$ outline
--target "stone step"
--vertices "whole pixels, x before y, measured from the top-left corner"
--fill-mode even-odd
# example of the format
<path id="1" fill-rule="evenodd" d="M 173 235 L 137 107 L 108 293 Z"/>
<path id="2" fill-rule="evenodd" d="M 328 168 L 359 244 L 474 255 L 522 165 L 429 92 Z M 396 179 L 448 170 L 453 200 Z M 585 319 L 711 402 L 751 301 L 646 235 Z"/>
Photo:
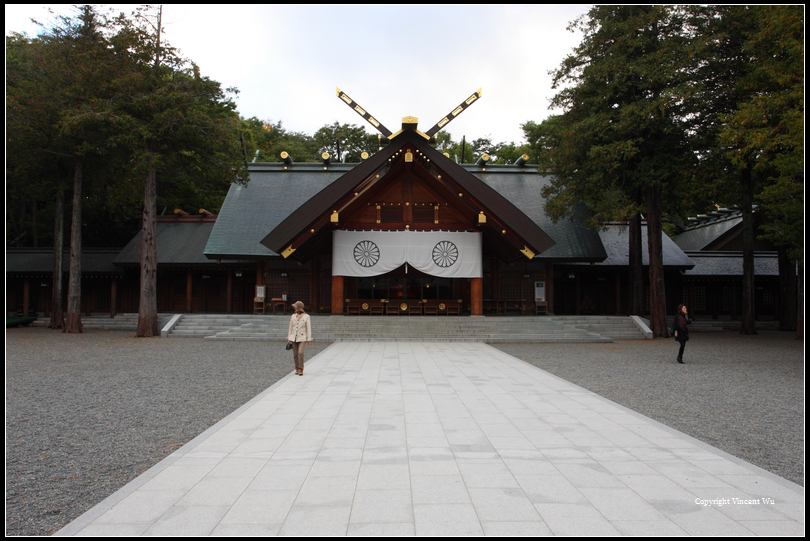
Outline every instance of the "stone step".
<path id="1" fill-rule="evenodd" d="M 599 333 L 571 324 L 580 321 L 593 323 L 595 319 L 579 318 L 560 319 L 552 317 L 496 317 L 482 318 L 435 316 L 410 317 L 333 316 L 312 315 L 312 322 L 317 341 L 367 341 L 371 340 L 392 341 L 445 341 L 522 342 L 612 342 L 611 333 L 622 337 L 641 338 L 641 334 L 627 318 L 617 318 L 615 324 L 600 323 Z M 277 316 L 235 317 L 229 318 L 232 328 L 221 330 L 222 320 L 213 315 L 185 315 L 171 332 L 170 337 L 204 337 L 208 340 L 240 340 L 285 341 L 290 316 Z"/>

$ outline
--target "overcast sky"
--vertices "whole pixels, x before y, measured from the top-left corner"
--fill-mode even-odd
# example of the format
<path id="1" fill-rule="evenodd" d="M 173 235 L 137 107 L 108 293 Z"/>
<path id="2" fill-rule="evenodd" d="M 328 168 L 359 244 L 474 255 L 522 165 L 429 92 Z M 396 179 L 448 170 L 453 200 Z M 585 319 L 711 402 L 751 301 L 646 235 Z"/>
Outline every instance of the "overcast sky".
<path id="1" fill-rule="evenodd" d="M 281 122 L 286 129 L 312 134 L 323 125 L 336 122 L 363 125 L 370 134 L 377 131 L 335 96 L 337 86 L 392 131 L 400 130 L 402 117 L 410 115 L 418 117 L 420 130 L 426 131 L 481 87 L 483 97 L 445 128 L 456 140 L 490 136 L 494 142 L 524 142 L 520 125 L 531 119 L 539 123 L 551 113 L 548 108 L 553 93 L 549 74 L 580 41 L 580 34 L 566 31 L 568 24 L 589 9 L 588 5 L 542 6 L 510 5 L 466 6 L 214 5 L 164 5 L 165 36 L 169 43 L 199 66 L 203 75 L 241 91 L 236 101 L 240 115 Z M 32 17 L 44 23 L 53 19 L 42 5 L 5 5 L 6 35 L 13 31 L 36 35 L 39 29 L 29 22 Z M 72 8 L 66 5 L 50 5 L 57 13 L 70 13 Z M 117 10 L 129 13 L 134 5 L 111 5 Z"/>

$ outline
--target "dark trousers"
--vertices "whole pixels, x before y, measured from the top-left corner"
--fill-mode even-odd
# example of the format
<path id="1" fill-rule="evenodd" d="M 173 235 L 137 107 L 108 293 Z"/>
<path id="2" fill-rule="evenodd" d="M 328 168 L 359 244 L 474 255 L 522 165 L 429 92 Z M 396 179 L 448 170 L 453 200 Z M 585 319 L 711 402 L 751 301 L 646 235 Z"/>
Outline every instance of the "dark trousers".
<path id="1" fill-rule="evenodd" d="M 304 366 L 304 353 L 306 342 L 292 342 L 293 349 L 295 368 L 297 370 L 303 370 Z"/>
<path id="2" fill-rule="evenodd" d="M 680 341 L 680 347 L 677 359 L 682 360 L 683 358 L 683 354 L 686 342 L 684 341 Z"/>

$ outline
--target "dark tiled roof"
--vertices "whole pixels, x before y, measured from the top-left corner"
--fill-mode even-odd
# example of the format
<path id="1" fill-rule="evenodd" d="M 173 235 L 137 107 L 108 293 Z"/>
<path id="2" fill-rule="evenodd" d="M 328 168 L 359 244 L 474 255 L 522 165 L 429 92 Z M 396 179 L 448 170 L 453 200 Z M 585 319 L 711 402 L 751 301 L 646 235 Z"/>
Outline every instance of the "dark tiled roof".
<path id="1" fill-rule="evenodd" d="M 232 185 L 223 204 L 204 251 L 206 258 L 252 258 L 278 255 L 260 243 L 262 240 L 297 208 L 352 168 L 344 164 L 325 166 L 318 164 L 296 164 L 285 170 L 278 164 L 250 164 L 250 183 L 246 186 Z"/>
<path id="2" fill-rule="evenodd" d="M 738 211 L 732 213 L 704 221 L 690 226 L 675 238 L 675 242 L 681 249 L 690 251 L 703 250 L 717 239 L 731 231 L 742 222 L 742 213 Z"/>
<path id="3" fill-rule="evenodd" d="M 209 221 L 178 221 L 168 222 L 157 222 L 156 227 L 157 258 L 159 265 L 177 266 L 190 265 L 211 265 L 215 263 L 204 256 L 203 252 L 215 222 Z M 142 232 L 139 232 L 126 246 L 115 259 L 114 264 L 121 267 L 140 266 Z"/>
<path id="4" fill-rule="evenodd" d="M 551 181 L 547 178 L 536 174 L 536 166 L 527 165 L 523 168 L 512 166 L 488 166 L 485 171 L 469 166 L 471 172 L 509 200 L 533 221 L 557 243 L 541 254 L 535 256 L 535 260 L 574 261 L 602 261 L 608 256 L 596 231 L 584 225 L 582 221 L 587 211 L 583 208 L 578 209 L 574 220 L 564 219 L 555 223 L 546 216 L 544 209 L 545 200 L 541 194 L 541 189 Z"/>
<path id="5" fill-rule="evenodd" d="M 51 274 L 53 270 L 53 250 L 37 248 L 6 248 L 6 274 Z M 120 248 L 84 248 L 82 252 L 82 274 L 99 274 L 121 275 L 121 270 L 113 265 L 114 260 L 120 252 Z M 62 265 L 63 272 L 69 272 L 70 256 L 70 249 L 63 250 Z"/>
<path id="6" fill-rule="evenodd" d="M 629 226 L 622 224 L 612 224 L 598 230 L 598 234 L 607 252 L 607 258 L 596 265 L 611 266 L 629 266 Z M 663 263 L 665 267 L 688 269 L 693 267 L 694 263 L 667 235 L 662 233 Z M 647 234 L 647 226 L 642 224 L 642 265 L 649 265 L 649 256 Z"/>

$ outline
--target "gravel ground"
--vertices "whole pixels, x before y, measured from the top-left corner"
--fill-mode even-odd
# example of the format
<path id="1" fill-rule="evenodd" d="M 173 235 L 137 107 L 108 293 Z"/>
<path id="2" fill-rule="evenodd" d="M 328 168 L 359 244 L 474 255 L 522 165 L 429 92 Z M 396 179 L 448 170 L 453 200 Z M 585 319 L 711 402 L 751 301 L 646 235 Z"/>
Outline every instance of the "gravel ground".
<path id="1" fill-rule="evenodd" d="M 611 344 L 543 345 L 495 345 L 501 350 L 604 397 L 800 485 L 804 487 L 804 423 L 805 419 L 804 386 L 804 342 L 795 340 L 795 333 L 761 330 L 757 336 L 747 336 L 732 332 L 692 333 L 684 351 L 685 365 L 677 364 L 678 343 L 671 339 L 617 341 Z"/>
<path id="2" fill-rule="evenodd" d="M 6 535 L 48 535 L 57 531 L 295 369 L 292 354 L 279 342 L 215 342 L 193 339 L 136 339 L 131 332 L 89 330 L 81 334 L 65 334 L 41 328 L 8 329 L 6 335 Z M 308 360 L 328 345 L 313 342 L 306 352 Z"/>
<path id="3" fill-rule="evenodd" d="M 293 370 L 292 355 L 278 342 L 215 342 L 191 339 L 135 339 L 130 332 L 92 330 L 73 336 L 40 328 L 7 329 L 6 338 L 6 535 L 51 535 Z M 686 365 L 676 365 L 677 344 L 673 340 L 627 341 L 604 344 L 498 346 L 506 352 L 804 486 L 804 387 L 803 342 L 795 341 L 790 333 L 763 332 L 751 338 L 731 333 L 693 334 L 686 348 Z M 315 342 L 306 350 L 309 359 L 328 345 Z"/>

